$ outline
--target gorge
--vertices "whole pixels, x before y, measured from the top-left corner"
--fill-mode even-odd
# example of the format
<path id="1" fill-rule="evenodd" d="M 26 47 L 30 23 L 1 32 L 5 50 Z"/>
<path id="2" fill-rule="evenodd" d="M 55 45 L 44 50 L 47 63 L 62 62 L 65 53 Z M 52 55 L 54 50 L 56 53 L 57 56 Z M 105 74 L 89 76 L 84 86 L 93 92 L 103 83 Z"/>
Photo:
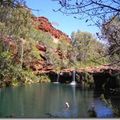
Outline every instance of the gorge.
<path id="1" fill-rule="evenodd" d="M 61 31 L 55 28 L 52 24 L 47 18 L 43 16 L 37 17 L 31 13 L 31 11 L 24 6 L 15 7 L 11 8 L 11 6 L 4 7 L 4 5 L 0 6 L 0 72 L 0 118 L 11 118 L 9 117 L 18 118 L 75 118 L 87 118 L 91 117 L 104 118 L 108 118 L 119 117 L 120 110 L 120 106 L 119 102 L 120 98 L 120 70 L 119 66 L 111 66 L 111 62 L 106 54 L 108 49 L 106 45 L 103 44 L 94 37 L 91 33 L 79 31 L 72 33 L 71 38 L 67 35 Z M 66 101 L 69 105 L 68 109 L 66 109 L 65 105 Z M 93 116 L 93 111 L 96 113 Z"/>

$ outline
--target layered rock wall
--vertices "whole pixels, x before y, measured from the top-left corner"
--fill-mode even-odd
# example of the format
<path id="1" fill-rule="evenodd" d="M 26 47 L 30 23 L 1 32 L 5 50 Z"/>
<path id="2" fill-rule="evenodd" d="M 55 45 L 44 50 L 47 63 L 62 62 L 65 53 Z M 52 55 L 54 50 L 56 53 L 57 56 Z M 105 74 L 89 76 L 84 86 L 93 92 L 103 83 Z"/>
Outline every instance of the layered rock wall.
<path id="1" fill-rule="evenodd" d="M 61 31 L 57 29 L 54 27 L 53 26 L 49 21 L 47 18 L 40 16 L 42 17 L 35 17 L 33 18 L 36 23 L 37 23 L 37 27 L 35 27 L 39 30 L 43 30 L 42 31 L 50 33 L 51 35 L 58 39 L 64 38 L 67 42 L 71 42 L 71 40 L 68 35 L 67 35 Z"/>

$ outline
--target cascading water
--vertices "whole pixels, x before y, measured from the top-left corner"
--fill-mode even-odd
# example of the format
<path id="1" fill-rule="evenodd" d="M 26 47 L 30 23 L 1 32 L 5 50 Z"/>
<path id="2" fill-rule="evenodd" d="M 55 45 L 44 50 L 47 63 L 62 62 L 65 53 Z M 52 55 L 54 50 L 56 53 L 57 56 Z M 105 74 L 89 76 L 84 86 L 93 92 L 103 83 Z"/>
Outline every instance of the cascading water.
<path id="1" fill-rule="evenodd" d="M 57 80 L 58 83 L 59 81 L 60 73 L 58 73 Z"/>
<path id="2" fill-rule="evenodd" d="M 73 72 L 73 81 L 69 84 L 72 85 L 76 85 L 75 77 L 76 73 L 75 69 Z"/>

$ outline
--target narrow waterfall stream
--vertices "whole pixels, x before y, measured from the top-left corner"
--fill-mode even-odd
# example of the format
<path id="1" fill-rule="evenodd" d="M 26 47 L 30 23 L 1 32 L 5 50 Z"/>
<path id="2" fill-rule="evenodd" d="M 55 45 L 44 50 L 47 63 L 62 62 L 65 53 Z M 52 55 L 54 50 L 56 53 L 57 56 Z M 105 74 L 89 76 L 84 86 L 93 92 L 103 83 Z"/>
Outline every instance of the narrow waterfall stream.
<path id="1" fill-rule="evenodd" d="M 74 69 L 73 74 L 73 79 L 71 83 L 69 84 L 72 85 L 76 85 L 75 77 L 76 75 L 76 71 Z"/>

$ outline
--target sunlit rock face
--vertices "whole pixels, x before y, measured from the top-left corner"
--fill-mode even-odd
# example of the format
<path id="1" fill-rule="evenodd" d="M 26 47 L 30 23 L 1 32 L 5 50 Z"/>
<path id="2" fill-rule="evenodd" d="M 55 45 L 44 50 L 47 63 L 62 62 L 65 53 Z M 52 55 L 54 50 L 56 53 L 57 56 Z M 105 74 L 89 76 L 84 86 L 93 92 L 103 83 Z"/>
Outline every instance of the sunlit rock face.
<path id="1" fill-rule="evenodd" d="M 40 17 L 35 17 L 33 18 L 35 22 L 39 23 L 38 24 L 37 29 L 40 30 L 44 31 L 45 32 L 49 32 L 51 35 L 60 40 L 60 38 L 64 38 L 66 41 L 71 42 L 71 40 L 68 35 L 67 35 L 61 31 L 53 27 L 53 26 L 49 21 L 48 19 L 42 16 Z"/>
<path id="2" fill-rule="evenodd" d="M 46 46 L 42 44 L 38 43 L 36 46 L 37 49 L 43 52 L 46 52 Z"/>
<path id="3" fill-rule="evenodd" d="M 33 59 L 29 61 L 27 58 L 26 62 L 24 59 L 24 63 L 23 63 L 25 67 L 29 67 L 34 71 L 39 72 L 37 73 L 44 71 L 48 71 L 53 70 L 53 65 L 49 63 L 48 62 L 46 56 L 45 57 L 46 52 L 48 49 L 46 45 L 40 42 L 39 42 L 34 46 L 39 50 L 39 54 L 41 58 L 42 59 L 35 60 Z M 35 23 L 36 25 L 37 23 L 37 28 L 35 29 L 40 30 L 41 30 L 41 31 L 50 33 L 53 39 L 53 42 L 57 44 L 61 40 L 63 39 L 69 42 L 68 43 L 72 42 L 71 41 L 71 39 L 67 36 L 69 35 L 67 35 L 61 31 L 53 27 L 52 23 L 50 23 L 48 19 L 44 17 L 34 17 L 33 19 Z M 20 60 L 18 56 L 18 51 L 17 46 L 12 37 L 7 37 L 4 39 L 4 43 L 6 47 L 9 46 L 9 47 L 12 52 L 14 56 L 15 62 L 18 61 L 16 62 L 20 63 Z M 62 60 L 63 58 L 63 60 L 70 57 L 68 57 L 66 53 L 65 55 L 58 47 L 57 49 L 53 49 L 53 51 L 55 55 L 56 56 L 60 59 Z M 68 78 L 72 76 L 67 75 L 68 76 L 64 78 Z M 63 76 L 65 76 L 66 75 L 65 72 Z M 21 48 L 21 43 L 19 45 Z M 26 42 L 25 45 L 23 46 L 26 46 Z M 29 48 L 28 51 L 29 53 Z"/>
<path id="4" fill-rule="evenodd" d="M 6 36 L 3 40 L 4 47 L 6 48 L 6 51 L 8 47 L 10 51 L 13 55 L 17 54 L 17 48 L 15 42 L 12 41 L 14 41 L 12 37 Z"/>
<path id="5" fill-rule="evenodd" d="M 33 20 L 34 20 L 33 25 L 35 25 L 34 27 L 38 30 L 49 33 L 50 34 L 52 38 L 54 43 L 58 44 L 61 40 L 65 40 L 67 43 L 71 43 L 71 40 L 68 35 L 67 35 L 61 31 L 57 29 L 54 26 L 53 28 L 53 24 L 46 18 L 42 16 L 40 17 L 34 17 Z M 39 41 L 36 45 L 36 48 L 39 50 L 40 54 L 41 60 L 32 61 L 30 65 L 29 65 L 32 70 L 39 74 L 39 72 L 46 72 L 52 70 L 53 70 L 53 65 L 49 63 L 48 65 L 47 60 L 47 58 L 45 56 L 47 49 L 48 49 L 45 44 L 44 44 L 40 42 Z M 57 55 L 59 59 L 64 59 L 66 57 L 60 50 L 56 49 L 52 51 L 56 53 L 54 54 Z"/>

